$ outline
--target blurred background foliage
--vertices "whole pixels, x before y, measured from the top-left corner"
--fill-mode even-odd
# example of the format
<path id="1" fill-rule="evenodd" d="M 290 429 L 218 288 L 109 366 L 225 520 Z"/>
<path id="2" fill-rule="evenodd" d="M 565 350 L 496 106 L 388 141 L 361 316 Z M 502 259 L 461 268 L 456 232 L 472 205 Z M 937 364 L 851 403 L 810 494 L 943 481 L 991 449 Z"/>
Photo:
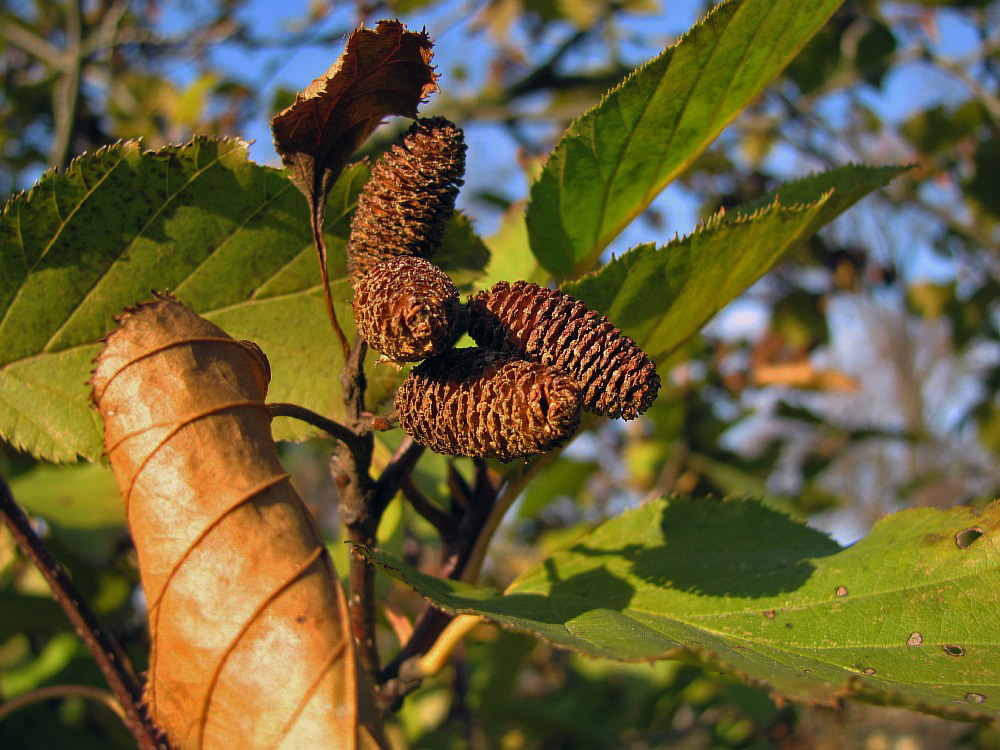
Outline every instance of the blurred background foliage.
<path id="1" fill-rule="evenodd" d="M 497 542 L 486 575 L 502 587 L 529 564 L 620 510 L 661 494 L 752 494 L 851 543 L 882 514 L 913 505 L 983 504 L 997 496 L 1000 483 L 1000 345 L 997 304 L 1000 259 L 1000 3 L 995 0 L 849 0 L 784 73 L 630 229 L 614 253 L 642 241 L 664 241 L 718 210 L 753 200 L 789 177 L 849 162 L 915 163 L 915 170 L 843 217 L 728 308 L 669 365 L 659 402 L 641 420 L 584 434 L 529 487 Z M 443 88 L 423 112 L 447 115 L 467 129 L 471 167 L 461 203 L 482 233 L 515 232 L 505 218 L 565 126 L 638 63 L 651 56 L 708 9 L 695 1 L 605 0 L 409 0 L 309 5 L 294 22 L 276 22 L 261 5 L 245 0 L 5 0 L 0 6 L 0 195 L 28 188 L 42 171 L 121 138 L 142 137 L 148 148 L 207 134 L 258 138 L 257 160 L 273 162 L 266 122 L 339 53 L 344 34 L 362 21 L 398 16 L 436 37 Z M 483 626 L 473 633 L 451 667 L 412 695 L 390 729 L 400 748 L 885 748 L 1000 747 L 997 731 L 885 708 L 776 705 L 764 692 L 689 664 L 617 665 L 559 652 L 531 638 Z M 135 561 L 114 484 L 102 466 L 45 466 L 0 445 L 0 470 L 92 605 L 141 662 L 146 645 Z M 0 702 L 55 683 L 101 685 L 99 673 L 33 570 L 0 532 Z M 76 697 L 37 703 L 0 720 L 0 747 L 128 748 L 131 740 L 108 709 Z M 336 539 L 336 495 L 325 468 L 330 446 L 318 443 L 283 448 L 297 484 Z M 383 540 L 413 563 L 429 557 L 430 528 L 398 502 L 386 519 Z M 384 582 L 386 654 L 422 606 L 417 596 Z M 422 462 L 415 481 L 431 497 L 444 496 L 445 458 Z M 327 61 L 305 71 L 288 61 L 305 49 Z M 392 138 L 392 125 L 366 148 L 376 152 Z"/>

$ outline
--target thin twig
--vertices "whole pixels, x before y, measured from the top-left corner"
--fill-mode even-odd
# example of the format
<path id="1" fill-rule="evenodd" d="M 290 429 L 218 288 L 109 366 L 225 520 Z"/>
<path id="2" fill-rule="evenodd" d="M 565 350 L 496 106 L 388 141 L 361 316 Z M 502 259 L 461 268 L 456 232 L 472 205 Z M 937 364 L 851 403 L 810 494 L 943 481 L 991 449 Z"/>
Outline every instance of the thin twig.
<path id="1" fill-rule="evenodd" d="M 323 220 L 324 212 L 313 210 L 311 219 L 314 243 L 317 250 L 326 309 L 332 326 L 341 344 L 345 362 L 350 358 L 351 348 L 337 318 L 332 299 L 327 262 L 327 251 L 323 234 Z"/>
<path id="2" fill-rule="evenodd" d="M 418 687 L 424 675 L 419 660 L 433 645 L 455 616 L 427 604 L 414 625 L 413 633 L 408 641 L 381 673 L 381 682 L 377 696 L 378 709 L 384 714 L 398 710 L 402 703 L 402 699 Z"/>
<path id="3" fill-rule="evenodd" d="M 371 429 L 378 431 L 387 431 L 399 426 L 399 417 L 395 409 L 384 415 L 373 415 L 366 412 L 362 416 L 371 420 Z"/>
<path id="4" fill-rule="evenodd" d="M 124 710 L 112 694 L 106 690 L 86 685 L 53 685 L 36 689 L 6 701 L 0 704 L 0 722 L 16 711 L 32 704 L 57 698 L 82 697 L 103 704 L 113 712 L 124 722 L 125 718 Z"/>
<path id="5" fill-rule="evenodd" d="M 561 454 L 561 450 L 555 449 L 534 459 L 518 474 L 506 481 L 482 526 L 479 531 L 461 575 L 460 580 L 471 583 L 477 579 L 493 536 L 507 511 L 527 485 L 540 471 L 551 463 Z"/>
<path id="6" fill-rule="evenodd" d="M 417 687 L 424 675 L 421 657 L 432 648 L 455 617 L 428 604 L 415 623 L 412 636 L 382 672 L 382 684 L 378 697 L 379 707 L 384 713 L 398 709 L 403 698 Z M 470 491 L 467 487 L 469 503 L 461 519 L 456 541 L 446 540 L 445 549 L 450 550 L 442 573 L 452 579 L 466 580 L 464 574 L 470 562 L 475 561 L 474 554 L 496 506 L 500 489 L 500 479 L 485 461 L 477 460 L 475 481 Z M 483 561 L 478 559 L 477 566 Z"/>
<path id="7" fill-rule="evenodd" d="M 431 524 L 437 530 L 442 542 L 446 544 L 457 538 L 458 530 L 458 525 L 454 519 L 429 500 L 419 489 L 410 475 L 403 478 L 401 488 L 405 496 L 417 513 Z"/>
<path id="8" fill-rule="evenodd" d="M 125 723 L 142 750 L 162 750 L 167 747 L 166 741 L 151 722 L 141 702 L 142 689 L 127 656 L 109 631 L 101 627 L 95 616 L 78 593 L 67 575 L 32 529 L 29 520 L 15 501 L 6 482 L 0 476 L 0 515 L 20 548 L 40 571 L 52 590 L 55 598 L 92 654 L 115 697 L 125 712 Z"/>
<path id="9" fill-rule="evenodd" d="M 418 661 L 420 672 L 425 676 L 430 676 L 438 673 L 446 665 L 451 654 L 464 637 L 484 620 L 480 615 L 460 615 L 451 621 L 442 632 L 433 645 Z"/>
<path id="10" fill-rule="evenodd" d="M 468 508 L 472 501 L 472 491 L 468 484 L 455 467 L 454 462 L 449 462 L 448 469 L 447 484 L 453 500 L 462 508 Z"/>
<path id="11" fill-rule="evenodd" d="M 358 336 L 348 354 L 341 380 L 342 396 L 346 414 L 355 421 L 363 420 L 365 412 L 365 392 L 367 384 L 364 369 L 364 362 L 368 349 L 367 343 L 363 337 Z"/>
<path id="12" fill-rule="evenodd" d="M 388 504 L 400 488 L 402 482 L 411 472 L 424 451 L 424 447 L 407 436 L 402 442 L 376 482 L 371 511 L 380 517 Z"/>
<path id="13" fill-rule="evenodd" d="M 71 0 L 67 3 L 66 26 L 66 50 L 62 57 L 59 77 L 53 89 L 53 107 L 54 133 L 49 152 L 49 162 L 53 167 L 64 168 L 68 163 L 76 122 L 84 55 L 82 47 L 82 25 L 80 0 Z"/>
<path id="14" fill-rule="evenodd" d="M 22 25 L 18 20 L 8 17 L 5 22 L 2 34 L 6 41 L 19 47 L 24 51 L 35 57 L 49 67 L 56 70 L 61 66 L 62 54 L 59 49 L 42 37 L 37 35 L 30 29 Z"/>
<path id="15" fill-rule="evenodd" d="M 558 64 L 568 53 L 591 35 L 593 29 L 587 29 L 574 32 L 563 41 L 548 58 L 524 77 L 508 86 L 504 93 L 510 100 L 521 96 L 541 90 L 549 90 L 553 80 L 556 76 L 556 68 Z"/>
<path id="16" fill-rule="evenodd" d="M 305 407 L 291 403 L 279 402 L 268 404 L 272 417 L 287 417 L 300 420 L 324 431 L 333 437 L 347 444 L 352 444 L 358 440 L 360 436 L 349 428 L 335 421 L 318 414 Z"/>

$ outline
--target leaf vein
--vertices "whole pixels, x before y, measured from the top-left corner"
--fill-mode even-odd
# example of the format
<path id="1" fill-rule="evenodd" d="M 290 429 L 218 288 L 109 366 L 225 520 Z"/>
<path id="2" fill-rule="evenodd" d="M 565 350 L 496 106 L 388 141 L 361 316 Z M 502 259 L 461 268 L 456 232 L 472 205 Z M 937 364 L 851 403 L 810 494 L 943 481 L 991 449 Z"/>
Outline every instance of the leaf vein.
<path id="1" fill-rule="evenodd" d="M 185 182 L 172 194 L 165 189 L 166 198 L 135 236 L 121 250 L 115 258 L 91 284 L 63 322 L 53 333 L 41 350 L 50 354 L 50 348 L 86 303 L 88 299 L 96 290 L 106 278 L 113 267 L 126 257 L 137 241 L 142 238 L 155 220 L 187 189 L 210 169 L 221 162 L 221 156 L 217 155 L 203 166 L 197 167 L 189 179 Z M 164 170 L 165 188 L 169 185 L 170 168 L 168 164 Z"/>
<path id="2" fill-rule="evenodd" d="M 56 186 L 53 187 L 53 202 L 60 223 L 50 240 L 31 266 L 27 268 L 27 260 L 25 255 L 26 267 L 26 272 L 19 282 L 7 308 L 0 318 L 0 329 L 4 326 L 17 298 L 25 283 L 57 241 L 68 222 L 76 212 L 104 182 L 125 161 L 124 154 L 118 160 L 97 182 L 93 187 L 88 187 L 87 191 L 76 204 L 65 220 L 62 219 L 55 196 Z M 20 207 L 19 205 L 18 216 L 19 237 L 21 236 L 20 229 Z M 22 239 L 22 253 L 25 253 Z"/>
<path id="3" fill-rule="evenodd" d="M 174 290 L 175 294 L 180 294 L 184 288 L 203 266 L 212 259 L 245 228 L 249 222 L 267 208 L 270 204 L 291 187 L 291 183 L 286 182 L 284 186 L 272 195 L 266 196 L 262 202 L 246 214 L 240 223 L 234 226 L 217 248 L 198 263 L 190 270 L 184 280 L 177 285 Z M 270 281 L 277 273 L 277 272 L 263 282 Z"/>

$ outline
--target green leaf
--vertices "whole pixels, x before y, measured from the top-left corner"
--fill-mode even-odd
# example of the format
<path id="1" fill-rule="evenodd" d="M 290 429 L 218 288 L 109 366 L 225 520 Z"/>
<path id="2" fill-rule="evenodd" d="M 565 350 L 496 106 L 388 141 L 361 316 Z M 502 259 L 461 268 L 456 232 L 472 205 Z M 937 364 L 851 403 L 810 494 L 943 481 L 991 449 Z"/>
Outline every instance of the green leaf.
<path id="1" fill-rule="evenodd" d="M 661 362 L 704 325 L 717 312 L 767 272 L 781 258 L 858 200 L 904 171 L 905 167 L 870 167 L 851 165 L 789 183 L 763 199 L 729 214 L 718 214 L 690 235 L 674 240 L 661 248 L 644 244 L 611 261 L 598 272 L 564 284 L 561 288 L 607 316 L 642 347 L 654 361 Z"/>
<path id="2" fill-rule="evenodd" d="M 281 171 L 249 163 L 245 142 L 200 138 L 187 145 L 144 153 L 137 142 L 121 143 L 75 161 L 64 174 L 48 173 L 30 193 L 9 200 L 0 219 L 0 435 L 22 450 L 50 460 L 98 459 L 102 451 L 101 426 L 86 385 L 101 338 L 113 328 L 112 318 L 126 306 L 150 298 L 150 290 L 172 290 L 178 298 L 237 338 L 255 340 L 269 357 L 272 373 L 269 400 L 292 401 L 334 418 L 339 414 L 341 354 L 324 312 L 306 202 Z M 330 193 L 326 226 L 329 266 L 338 317 L 349 334 L 353 331 L 345 253 L 351 211 L 368 176 L 367 168 L 358 164 L 344 172 Z M 451 252 L 454 269 L 475 269 L 475 237 L 461 224 L 448 234 L 459 246 Z M 374 408 L 390 395 L 400 376 L 384 367 L 369 370 L 369 407 Z M 276 439 L 300 439 L 314 432 L 300 423 L 284 418 L 275 421 Z"/>
<path id="3" fill-rule="evenodd" d="M 563 136 L 531 190 L 527 217 L 532 249 L 543 266 L 558 277 L 572 277 L 592 266 L 602 251 L 632 219 L 641 213 L 664 187 L 680 174 L 787 64 L 826 21 L 843 0 L 818 0 L 806 4 L 779 0 L 729 0 L 720 4 L 676 44 L 637 70 L 592 109 L 577 119 Z"/>
<path id="4" fill-rule="evenodd" d="M 952 111 L 940 105 L 919 111 L 900 126 L 900 132 L 916 149 L 925 154 L 937 154 L 954 148 L 959 141 L 975 137 L 976 131 L 989 121 L 989 114 L 982 103 L 975 99 L 970 99 Z"/>
<path id="5" fill-rule="evenodd" d="M 866 538 L 845 549 L 819 533 L 753 501 L 676 499 L 655 502 L 609 521 L 582 540 L 526 572 L 504 592 L 424 575 L 376 551 L 365 554 L 447 611 L 481 615 L 506 626 L 532 632 L 555 644 L 592 655 L 627 660 L 672 658 L 691 652 L 712 664 L 762 682 L 779 694 L 823 702 L 848 694 L 943 713 L 1000 714 L 1000 609 L 990 604 L 1000 584 L 1000 502 L 983 509 L 911 509 L 881 519 Z"/>
<path id="6" fill-rule="evenodd" d="M 535 517 L 540 511 L 559 497 L 579 498 L 582 490 L 587 481 L 600 467 L 595 461 L 578 461 L 560 457 L 551 464 L 537 477 L 529 485 L 521 501 L 518 515 L 521 519 Z"/>
<path id="7" fill-rule="evenodd" d="M 505 214 L 497 232 L 485 240 L 490 252 L 490 259 L 483 277 L 477 281 L 477 288 L 486 288 L 501 280 L 525 280 L 545 284 L 547 276 L 538 265 L 538 261 L 531 251 L 523 211 L 513 210 Z"/>
<path id="8" fill-rule="evenodd" d="M 980 143 L 977 148 L 974 159 L 975 163 L 975 175 L 965 183 L 964 187 L 972 199 L 974 204 L 989 215 L 988 220 L 993 221 L 1000 217 L 1000 188 L 997 184 L 996 176 L 1000 167 L 1000 145 L 994 139 L 987 139 Z"/>
<path id="9" fill-rule="evenodd" d="M 41 464 L 9 481 L 12 494 L 28 513 L 43 518 L 49 526 L 52 537 L 63 542 L 93 565 L 104 565 L 126 534 L 124 508 L 116 481 L 108 469 L 98 464 L 81 464 L 69 466 L 54 466 Z"/>
<path id="10" fill-rule="evenodd" d="M 435 264 L 447 273 L 461 290 L 468 291 L 472 289 L 474 282 L 484 274 L 490 259 L 491 253 L 484 241 L 475 232 L 468 218 L 462 212 L 456 212 L 446 227 L 441 246 L 434 256 L 433 260 Z"/>
<path id="11" fill-rule="evenodd" d="M 62 672 L 72 660 L 82 646 L 78 638 L 73 633 L 58 633 L 48 641 L 36 658 L 27 663 L 9 669 L 0 675 L 0 689 L 7 698 L 12 698 L 34 689 Z"/>
<path id="12" fill-rule="evenodd" d="M 6 589 L 0 589 L 0 610 L 5 614 L 0 620 L 0 643 L 6 643 L 8 639 L 19 633 L 46 634 L 68 629 L 69 623 L 62 609 L 51 596 L 30 595 Z"/>

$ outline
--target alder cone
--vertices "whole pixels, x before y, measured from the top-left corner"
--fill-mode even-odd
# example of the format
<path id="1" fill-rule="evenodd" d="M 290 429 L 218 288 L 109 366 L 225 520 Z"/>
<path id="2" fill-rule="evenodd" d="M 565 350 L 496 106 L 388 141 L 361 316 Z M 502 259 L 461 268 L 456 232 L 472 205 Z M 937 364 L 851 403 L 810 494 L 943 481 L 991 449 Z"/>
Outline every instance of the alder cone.
<path id="1" fill-rule="evenodd" d="M 92 380 L 94 401 L 104 419 L 106 451 L 125 501 L 126 514 L 135 543 L 147 602 L 151 647 L 145 698 L 154 721 L 165 731 L 172 748 L 205 750 L 241 748 L 385 748 L 371 689 L 357 666 L 346 601 L 323 541 L 278 460 L 265 399 L 269 376 L 265 357 L 255 345 L 237 341 L 172 298 L 165 296 L 125 312 L 99 355 Z"/>
<path id="2" fill-rule="evenodd" d="M 580 415 L 580 390 L 575 381 L 558 370 L 482 348 L 466 348 L 451 350 L 420 365 L 409 374 L 397 391 L 395 405 L 402 429 L 419 443 L 440 454 L 500 459 L 504 461 L 539 454 L 565 443 L 578 430 Z"/>
<path id="3" fill-rule="evenodd" d="M 480 345 L 558 368 L 577 380 L 583 392 L 583 407 L 597 414 L 630 419 L 644 412 L 655 400 L 661 383 L 654 365 L 637 344 L 601 315 L 565 293 L 522 281 L 512 284 L 503 281 L 469 299 L 469 334 Z"/>
<path id="4" fill-rule="evenodd" d="M 375 266 L 356 287 L 353 303 L 354 318 L 359 331 L 371 347 L 397 362 L 414 362 L 439 354 L 451 346 L 460 334 L 461 303 L 458 290 L 448 275 L 423 258 L 403 256 L 386 259 Z"/>
<path id="5" fill-rule="evenodd" d="M 420 119 L 378 160 L 360 197 L 352 222 L 347 254 L 349 271 L 356 286 L 379 261 L 390 256 L 415 256 L 429 259 L 440 246 L 447 222 L 451 218 L 464 173 L 466 148 L 462 130 L 443 117 Z"/>

